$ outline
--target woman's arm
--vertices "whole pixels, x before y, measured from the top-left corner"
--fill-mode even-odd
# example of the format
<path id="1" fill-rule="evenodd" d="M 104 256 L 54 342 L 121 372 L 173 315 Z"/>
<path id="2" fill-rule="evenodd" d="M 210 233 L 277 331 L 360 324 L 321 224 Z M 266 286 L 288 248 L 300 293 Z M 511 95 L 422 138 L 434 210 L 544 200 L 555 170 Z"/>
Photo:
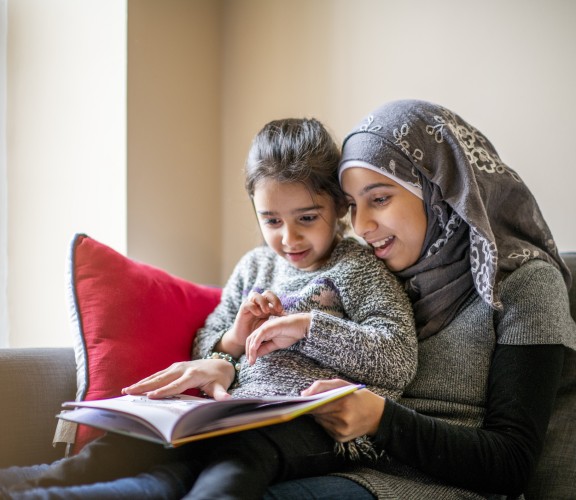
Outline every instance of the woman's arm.
<path id="1" fill-rule="evenodd" d="M 512 495 L 520 494 L 533 474 L 543 443 L 563 365 L 564 349 L 563 345 L 543 345 L 519 346 L 499 345 L 496 349 L 488 389 L 487 413 L 482 428 L 473 428 L 454 425 L 439 419 L 420 414 L 392 400 L 382 398 L 367 390 L 358 391 L 344 398 L 319 408 L 313 412 L 315 418 L 336 440 L 344 442 L 364 434 L 372 435 L 376 447 L 381 449 L 388 455 L 433 477 L 467 489 Z M 307 395 L 325 391 L 344 384 L 344 381 L 317 381 L 302 394 Z"/>
<path id="2" fill-rule="evenodd" d="M 469 489 L 506 494 L 518 494 L 522 492 L 534 471 L 543 443 L 563 365 L 564 347 L 560 345 L 539 345 L 523 346 L 497 345 L 489 378 L 487 410 L 482 428 L 471 428 L 453 425 L 438 419 L 421 415 L 393 401 L 386 400 L 386 406 L 378 431 L 374 437 L 376 444 L 391 456 L 430 475 Z"/>

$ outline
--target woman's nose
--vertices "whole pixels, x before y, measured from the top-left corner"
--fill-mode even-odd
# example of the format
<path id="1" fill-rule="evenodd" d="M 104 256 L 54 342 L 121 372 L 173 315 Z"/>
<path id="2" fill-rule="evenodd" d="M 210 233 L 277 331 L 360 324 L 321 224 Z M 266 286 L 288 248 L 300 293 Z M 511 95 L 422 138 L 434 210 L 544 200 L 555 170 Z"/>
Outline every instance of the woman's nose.
<path id="1" fill-rule="evenodd" d="M 355 211 L 352 215 L 352 223 L 355 233 L 363 238 L 365 238 L 373 231 L 377 228 L 377 224 L 370 214 L 370 210 L 361 209 L 357 207 Z"/>

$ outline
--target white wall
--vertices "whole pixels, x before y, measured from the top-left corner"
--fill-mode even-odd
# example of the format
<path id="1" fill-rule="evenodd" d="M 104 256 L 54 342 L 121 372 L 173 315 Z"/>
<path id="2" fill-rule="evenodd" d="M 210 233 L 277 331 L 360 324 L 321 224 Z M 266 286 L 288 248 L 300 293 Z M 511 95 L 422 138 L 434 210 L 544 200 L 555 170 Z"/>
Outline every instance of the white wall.
<path id="1" fill-rule="evenodd" d="M 7 144 L 8 166 L 8 234 L 10 347 L 34 345 L 71 345 L 65 301 L 65 262 L 69 242 L 74 232 L 81 231 L 103 240 L 121 252 L 126 249 L 126 0 L 17 0 L 8 3 L 8 123 Z"/>
<path id="2" fill-rule="evenodd" d="M 7 209 L 6 162 L 6 56 L 7 50 L 6 46 L 7 40 L 7 0 L 0 0 L 0 346 L 4 346 L 8 344 L 8 333 L 9 329 L 7 291 Z"/>

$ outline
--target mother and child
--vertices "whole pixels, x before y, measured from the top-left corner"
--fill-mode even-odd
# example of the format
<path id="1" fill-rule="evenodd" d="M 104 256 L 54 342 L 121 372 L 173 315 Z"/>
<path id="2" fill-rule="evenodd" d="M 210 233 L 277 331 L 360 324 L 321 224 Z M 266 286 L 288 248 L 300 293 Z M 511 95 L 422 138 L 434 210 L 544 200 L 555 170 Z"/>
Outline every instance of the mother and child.
<path id="1" fill-rule="evenodd" d="M 315 498 L 489 498 L 521 495 L 537 466 L 560 377 L 566 349 L 576 350 L 576 325 L 570 316 L 567 291 L 571 278 L 533 196 L 517 173 L 504 164 L 487 138 L 452 111 L 427 101 L 405 100 L 386 103 L 368 115 L 345 139 L 340 153 L 324 127 L 315 120 L 280 120 L 267 124 L 254 139 L 246 165 L 246 183 L 266 245 L 242 257 L 224 289 L 221 302 L 196 337 L 192 361 L 178 363 L 123 390 L 127 393 L 163 397 L 194 387 L 217 399 L 266 394 L 312 394 L 355 382 L 367 387 L 288 423 L 202 441 L 171 450 L 130 438 L 108 435 L 86 446 L 80 454 L 48 465 L 0 470 L 0 491 L 8 498 Z M 355 233 L 366 245 L 343 235 L 342 219 L 348 208 Z"/>

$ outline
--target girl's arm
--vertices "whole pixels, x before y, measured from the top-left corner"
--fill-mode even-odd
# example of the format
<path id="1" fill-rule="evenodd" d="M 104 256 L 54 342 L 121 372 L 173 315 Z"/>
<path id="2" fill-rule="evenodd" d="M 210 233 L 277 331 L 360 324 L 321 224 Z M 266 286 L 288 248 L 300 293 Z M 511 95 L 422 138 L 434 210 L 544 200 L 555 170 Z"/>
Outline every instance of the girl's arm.
<path id="1" fill-rule="evenodd" d="M 331 367 L 345 378 L 372 386 L 402 391 L 415 374 L 417 363 L 417 343 L 411 303 L 398 280 L 394 277 L 381 261 L 363 251 L 344 267 L 338 269 L 334 285 L 340 296 L 348 318 L 344 319 L 316 310 L 312 311 L 310 325 L 306 339 L 294 347 L 322 365 Z"/>
<path id="2" fill-rule="evenodd" d="M 208 395 L 218 400 L 226 399 L 231 396 L 227 391 L 235 376 L 235 370 L 231 363 L 220 359 L 200 359 L 190 361 L 178 362 L 128 387 L 122 389 L 122 393 L 132 395 L 145 393 L 151 398 L 161 398 L 181 393 L 190 388 L 198 388 Z"/>
<path id="3" fill-rule="evenodd" d="M 223 336 L 225 336 L 233 326 L 238 312 L 241 306 L 243 298 L 243 292 L 246 282 L 245 275 L 250 266 L 250 253 L 242 258 L 236 266 L 232 274 L 228 280 L 222 291 L 221 301 L 215 309 L 208 317 L 203 327 L 199 329 L 195 337 L 192 352 L 192 359 L 203 358 L 209 353 L 215 351 L 219 351 L 226 352 L 237 358 L 239 353 L 227 351 L 228 346 L 221 345 Z"/>
<path id="4" fill-rule="evenodd" d="M 316 279 L 319 284 L 317 295 L 319 304 L 328 309 L 334 301 L 341 303 L 346 319 L 315 309 L 310 312 L 294 313 L 268 321 L 255 330 L 246 342 L 246 356 L 252 365 L 257 358 L 275 350 L 291 347 L 343 377 L 358 383 L 363 383 L 382 394 L 391 393 L 398 396 L 416 373 L 417 346 L 412 307 L 399 282 L 382 263 L 364 248 L 356 248 L 332 269 Z"/>
<path id="5" fill-rule="evenodd" d="M 234 367 L 228 361 L 220 359 L 201 359 L 209 352 L 217 350 L 223 336 L 232 328 L 243 298 L 243 291 L 252 272 L 254 260 L 253 253 L 249 252 L 239 262 L 223 290 L 220 303 L 207 319 L 204 327 L 198 330 L 193 347 L 192 360 L 175 363 L 165 369 L 153 374 L 122 390 L 123 394 L 139 394 L 146 392 L 151 398 L 160 398 L 176 394 L 191 388 L 199 388 L 208 395 L 217 399 L 225 399 L 230 396 L 226 391 L 234 380 L 235 374 Z"/>

